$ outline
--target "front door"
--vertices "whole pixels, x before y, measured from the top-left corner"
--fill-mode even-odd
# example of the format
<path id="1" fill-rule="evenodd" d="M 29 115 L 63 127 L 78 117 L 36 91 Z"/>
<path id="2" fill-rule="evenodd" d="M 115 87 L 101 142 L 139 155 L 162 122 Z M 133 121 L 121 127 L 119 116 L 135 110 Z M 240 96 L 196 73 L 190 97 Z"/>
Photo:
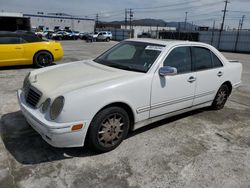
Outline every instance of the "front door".
<path id="1" fill-rule="evenodd" d="M 157 116 L 176 111 L 187 108 L 192 106 L 196 84 L 196 73 L 192 72 L 191 53 L 191 48 L 186 46 L 179 47 L 173 48 L 160 67 L 165 66 L 169 66 L 177 68 L 177 75 L 167 76 L 160 76 L 158 72 L 155 73 L 152 84 L 152 89 L 150 113 L 150 117 L 154 117 Z"/>
<path id="2" fill-rule="evenodd" d="M 20 44 L 20 38 L 18 37 L 9 37 L 5 36 L 7 37 L 0 37 L 0 66 L 5 66 L 18 65 L 23 64 L 24 49 L 22 44 Z"/>

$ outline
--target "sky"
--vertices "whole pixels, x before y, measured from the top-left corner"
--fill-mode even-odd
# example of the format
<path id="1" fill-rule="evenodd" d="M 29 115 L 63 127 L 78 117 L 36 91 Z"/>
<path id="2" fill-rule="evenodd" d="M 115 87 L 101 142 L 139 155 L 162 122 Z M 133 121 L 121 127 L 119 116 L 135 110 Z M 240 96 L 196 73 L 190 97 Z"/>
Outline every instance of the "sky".
<path id="1" fill-rule="evenodd" d="M 187 21 L 194 24 L 204 26 L 212 26 L 214 21 L 217 28 L 220 26 L 222 19 L 223 11 L 225 4 L 224 0 L 121 0 L 66 0 L 44 0 L 40 1 L 32 0 L 0 0 L 0 11 L 11 12 L 34 13 L 40 12 L 49 13 L 60 12 L 82 17 L 95 18 L 97 13 L 98 13 L 100 21 L 107 21 L 124 20 L 125 8 L 131 9 L 134 14 L 134 19 L 152 18 L 161 19 L 168 22 L 173 21 L 184 22 L 185 18 L 185 12 L 187 12 Z M 239 21 L 244 14 L 245 16 L 243 27 L 245 29 L 250 29 L 250 0 L 230 0 L 228 7 L 228 11 L 226 15 L 225 27 L 230 29 L 234 28 L 238 28 Z"/>

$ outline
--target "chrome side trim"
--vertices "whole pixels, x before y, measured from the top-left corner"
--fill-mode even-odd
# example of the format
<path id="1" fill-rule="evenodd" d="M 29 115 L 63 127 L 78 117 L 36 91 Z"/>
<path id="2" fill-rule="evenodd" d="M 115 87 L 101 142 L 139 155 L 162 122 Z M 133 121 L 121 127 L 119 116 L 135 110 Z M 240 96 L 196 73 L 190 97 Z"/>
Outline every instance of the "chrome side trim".
<path id="1" fill-rule="evenodd" d="M 163 107 L 170 105 L 171 105 L 183 102 L 190 100 L 194 100 L 194 99 L 203 97 L 209 95 L 211 95 L 215 93 L 215 91 L 208 91 L 210 92 L 205 92 L 194 96 L 190 96 L 178 99 L 177 99 L 170 101 L 166 101 L 152 105 L 153 106 L 149 106 L 141 107 L 136 110 L 137 114 L 145 112 L 151 110 Z"/>
<path id="2" fill-rule="evenodd" d="M 186 97 L 170 101 L 167 101 L 152 105 L 150 109 L 150 110 L 160 108 L 165 106 L 172 105 L 177 103 L 184 102 L 189 100 L 193 100 L 194 97 L 192 96 L 188 96 L 190 97 Z"/>
<path id="3" fill-rule="evenodd" d="M 209 95 L 214 94 L 215 93 L 214 89 L 213 91 L 206 92 L 196 95 L 195 95 L 194 99 L 203 97 Z"/>
<path id="4" fill-rule="evenodd" d="M 150 110 L 150 106 L 147 106 L 139 108 L 136 110 L 137 114 L 145 112 Z"/>
<path id="5" fill-rule="evenodd" d="M 133 130 L 135 130 L 147 125 L 161 120 L 164 119 L 177 115 L 190 111 L 201 108 L 206 107 L 211 105 L 212 101 L 208 101 L 203 103 L 202 103 L 189 107 L 175 111 L 164 114 L 157 116 L 146 119 L 135 123 Z"/>

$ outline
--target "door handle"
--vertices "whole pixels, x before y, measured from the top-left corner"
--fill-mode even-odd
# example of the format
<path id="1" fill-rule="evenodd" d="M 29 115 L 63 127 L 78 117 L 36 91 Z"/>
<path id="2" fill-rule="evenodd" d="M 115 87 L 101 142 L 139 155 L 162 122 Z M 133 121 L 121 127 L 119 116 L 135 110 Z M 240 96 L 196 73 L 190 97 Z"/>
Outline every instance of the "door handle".
<path id="1" fill-rule="evenodd" d="M 217 75 L 219 77 L 223 76 L 223 72 L 219 71 Z"/>
<path id="2" fill-rule="evenodd" d="M 16 47 L 15 49 L 19 50 L 23 49 L 21 47 Z"/>
<path id="3" fill-rule="evenodd" d="M 196 79 L 194 76 L 192 76 L 188 78 L 190 79 L 186 80 L 191 83 L 192 83 L 197 80 Z"/>

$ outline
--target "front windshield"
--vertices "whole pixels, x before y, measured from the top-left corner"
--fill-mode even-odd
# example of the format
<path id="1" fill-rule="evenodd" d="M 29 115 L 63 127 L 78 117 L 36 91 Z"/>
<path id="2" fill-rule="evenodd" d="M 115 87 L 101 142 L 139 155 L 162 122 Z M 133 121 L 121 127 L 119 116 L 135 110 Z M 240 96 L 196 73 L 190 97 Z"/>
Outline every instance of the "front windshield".
<path id="1" fill-rule="evenodd" d="M 121 69 L 139 72 L 143 72 L 146 73 L 150 68 L 153 64 L 165 46 L 163 45 L 149 43 L 130 41 L 125 41 L 120 43 L 103 54 L 94 60 L 96 62 L 104 65 Z"/>

